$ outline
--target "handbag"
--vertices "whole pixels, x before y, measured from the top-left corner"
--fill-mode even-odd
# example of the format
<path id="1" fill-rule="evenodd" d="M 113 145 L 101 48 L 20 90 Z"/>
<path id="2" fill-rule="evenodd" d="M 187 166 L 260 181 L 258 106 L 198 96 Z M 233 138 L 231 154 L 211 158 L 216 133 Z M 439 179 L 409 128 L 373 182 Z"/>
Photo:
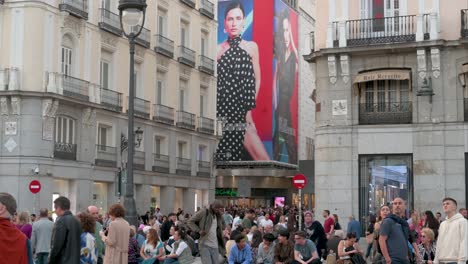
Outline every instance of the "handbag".
<path id="1" fill-rule="evenodd" d="M 354 254 L 356 255 L 352 256 L 351 260 L 353 264 L 366 264 L 366 262 L 362 255 L 360 254 Z"/>
<path id="2" fill-rule="evenodd" d="M 367 235 L 366 236 L 366 241 L 368 245 L 372 244 L 374 239 L 374 235 L 375 234 L 371 233 Z"/>
<path id="3" fill-rule="evenodd" d="M 195 233 L 195 231 L 191 233 L 191 236 L 195 241 L 200 239 L 201 235 L 200 236 L 200 231 L 196 231 Z M 205 219 L 203 228 L 206 224 L 206 223 L 208 216 L 208 209 L 206 209 L 205 214 Z"/>

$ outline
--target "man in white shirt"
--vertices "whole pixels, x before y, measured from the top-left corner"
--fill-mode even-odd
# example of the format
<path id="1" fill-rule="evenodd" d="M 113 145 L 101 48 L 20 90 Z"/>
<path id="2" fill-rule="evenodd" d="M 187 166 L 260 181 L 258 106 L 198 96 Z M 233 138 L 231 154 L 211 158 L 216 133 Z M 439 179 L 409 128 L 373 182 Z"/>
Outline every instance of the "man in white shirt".
<path id="1" fill-rule="evenodd" d="M 268 213 L 267 212 L 264 218 L 260 223 L 261 227 L 264 228 L 267 226 L 273 226 L 273 224 L 272 220 L 268 219 L 270 218 L 270 214 Z"/>
<path id="2" fill-rule="evenodd" d="M 442 263 L 447 264 L 465 264 L 467 260 L 468 250 L 468 222 L 461 214 L 456 212 L 457 208 L 457 203 L 455 199 L 448 197 L 443 199 L 443 210 L 446 216 L 446 220 L 442 222 L 439 228 L 439 234 L 437 243 L 436 254 L 433 263 L 436 264 Z"/>

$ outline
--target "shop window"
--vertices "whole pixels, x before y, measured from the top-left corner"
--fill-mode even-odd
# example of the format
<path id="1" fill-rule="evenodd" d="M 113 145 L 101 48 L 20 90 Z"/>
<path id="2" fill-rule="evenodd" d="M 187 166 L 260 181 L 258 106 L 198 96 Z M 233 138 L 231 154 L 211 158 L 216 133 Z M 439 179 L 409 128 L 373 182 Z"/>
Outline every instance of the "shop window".
<path id="1" fill-rule="evenodd" d="M 412 155 L 397 154 L 393 155 L 359 155 L 359 209 L 360 221 L 362 226 L 362 230 L 366 230 L 370 215 L 378 215 L 381 206 L 386 205 L 390 205 L 395 198 L 399 197 L 407 201 L 407 211 L 412 210 L 413 198 L 413 182 L 412 159 Z"/>

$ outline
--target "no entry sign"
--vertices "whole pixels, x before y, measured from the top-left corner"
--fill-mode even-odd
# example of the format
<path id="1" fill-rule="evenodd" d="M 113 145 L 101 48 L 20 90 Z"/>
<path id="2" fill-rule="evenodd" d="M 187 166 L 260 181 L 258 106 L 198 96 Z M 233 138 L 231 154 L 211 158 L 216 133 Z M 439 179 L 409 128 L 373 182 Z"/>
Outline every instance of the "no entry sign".
<path id="1" fill-rule="evenodd" d="M 29 185 L 29 189 L 31 193 L 35 194 L 39 193 L 41 189 L 41 185 L 39 181 L 38 180 L 34 180 L 32 181 L 31 181 Z"/>
<path id="2" fill-rule="evenodd" d="M 304 188 L 306 186 L 307 182 L 307 178 L 302 174 L 296 174 L 293 178 L 293 184 L 295 188 L 300 190 Z"/>

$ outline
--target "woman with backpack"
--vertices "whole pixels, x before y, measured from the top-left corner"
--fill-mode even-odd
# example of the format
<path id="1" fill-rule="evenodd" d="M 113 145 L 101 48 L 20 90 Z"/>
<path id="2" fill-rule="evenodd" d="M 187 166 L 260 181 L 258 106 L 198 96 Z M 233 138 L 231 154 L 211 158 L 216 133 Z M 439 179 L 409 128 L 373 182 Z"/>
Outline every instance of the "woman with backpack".
<path id="1" fill-rule="evenodd" d="M 384 205 L 380 208 L 378 216 L 377 221 L 374 226 L 374 233 L 373 231 L 374 237 L 374 243 L 373 245 L 374 253 L 372 254 L 373 258 L 372 257 L 373 263 L 379 263 L 383 261 L 383 257 L 381 251 L 380 252 L 379 239 L 379 233 L 382 222 L 387 216 L 391 214 L 391 211 L 389 206 L 388 205 Z"/>

